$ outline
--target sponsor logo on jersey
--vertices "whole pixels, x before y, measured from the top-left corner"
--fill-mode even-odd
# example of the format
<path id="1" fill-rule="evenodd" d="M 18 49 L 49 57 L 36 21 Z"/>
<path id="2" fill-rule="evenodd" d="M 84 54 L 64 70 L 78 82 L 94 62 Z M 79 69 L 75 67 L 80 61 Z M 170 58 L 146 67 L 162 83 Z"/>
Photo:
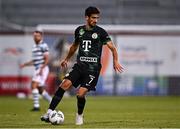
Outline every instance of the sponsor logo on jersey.
<path id="1" fill-rule="evenodd" d="M 80 61 L 85 62 L 92 62 L 97 63 L 97 58 L 95 57 L 87 57 L 81 56 L 80 59 Z"/>
<path id="2" fill-rule="evenodd" d="M 97 39 L 98 36 L 97 33 L 93 33 L 92 36 L 93 39 Z"/>
<path id="3" fill-rule="evenodd" d="M 84 51 L 88 52 L 91 47 L 91 40 L 83 40 L 82 47 L 84 50 Z"/>
<path id="4" fill-rule="evenodd" d="M 83 29 L 80 29 L 79 34 L 82 36 L 85 32 Z"/>

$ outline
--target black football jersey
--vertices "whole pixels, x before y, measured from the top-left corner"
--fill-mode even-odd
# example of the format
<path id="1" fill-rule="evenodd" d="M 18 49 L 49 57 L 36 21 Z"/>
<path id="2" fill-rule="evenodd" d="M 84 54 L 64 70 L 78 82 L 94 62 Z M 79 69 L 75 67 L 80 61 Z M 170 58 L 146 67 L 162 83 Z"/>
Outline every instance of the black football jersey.
<path id="1" fill-rule="evenodd" d="M 85 25 L 83 26 L 79 26 L 75 31 L 75 43 L 77 43 L 79 44 L 79 48 L 77 58 L 77 62 L 83 66 L 85 66 L 86 67 L 88 71 L 94 71 L 94 72 L 101 69 L 101 58 L 102 48 L 107 42 L 111 40 L 107 32 L 102 28 L 98 26 L 96 26 L 92 28 L 89 30 L 87 30 Z"/>

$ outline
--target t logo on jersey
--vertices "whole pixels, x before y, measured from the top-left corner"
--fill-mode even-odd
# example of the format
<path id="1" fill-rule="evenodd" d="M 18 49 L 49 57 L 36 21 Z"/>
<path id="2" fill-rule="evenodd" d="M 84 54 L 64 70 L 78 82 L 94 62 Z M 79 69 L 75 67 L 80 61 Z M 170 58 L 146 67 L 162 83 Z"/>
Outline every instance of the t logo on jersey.
<path id="1" fill-rule="evenodd" d="M 90 51 L 87 49 L 91 48 L 91 40 L 83 40 L 82 48 L 84 48 L 84 51 Z"/>

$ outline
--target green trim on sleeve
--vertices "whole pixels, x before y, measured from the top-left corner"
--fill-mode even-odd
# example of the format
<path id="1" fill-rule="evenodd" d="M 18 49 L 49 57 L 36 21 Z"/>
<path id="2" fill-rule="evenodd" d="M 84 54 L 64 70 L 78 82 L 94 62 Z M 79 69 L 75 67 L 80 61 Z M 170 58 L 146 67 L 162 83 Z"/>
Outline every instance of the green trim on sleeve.
<path id="1" fill-rule="evenodd" d="M 104 45 L 108 44 L 106 43 L 112 40 L 110 39 L 108 39 L 104 41 L 103 44 Z"/>

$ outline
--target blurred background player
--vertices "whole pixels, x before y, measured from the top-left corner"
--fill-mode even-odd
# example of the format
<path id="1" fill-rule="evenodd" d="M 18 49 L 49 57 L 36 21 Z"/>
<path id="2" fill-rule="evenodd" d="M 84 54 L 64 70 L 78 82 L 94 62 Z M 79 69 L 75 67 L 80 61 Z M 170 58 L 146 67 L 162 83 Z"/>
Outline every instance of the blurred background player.
<path id="1" fill-rule="evenodd" d="M 113 62 L 114 70 L 117 72 L 122 72 L 123 68 L 120 64 L 119 64 L 117 51 L 107 32 L 102 28 L 96 25 L 97 22 L 99 18 L 100 11 L 95 7 L 88 7 L 85 11 L 85 13 L 86 25 L 80 26 L 75 30 L 75 40 L 73 44 L 71 45 L 68 53 L 64 60 L 60 63 L 62 68 L 66 68 L 68 63 L 70 59 L 74 54 L 77 49 L 79 48 L 78 54 L 77 57 L 77 61 L 74 65 L 70 72 L 66 74 L 64 79 L 57 90 L 49 106 L 49 108 L 46 114 L 41 117 L 41 120 L 44 121 L 49 122 L 49 113 L 56 108 L 58 104 L 61 100 L 63 96 L 65 91 L 69 89 L 72 85 L 76 88 L 80 86 L 77 93 L 77 106 L 78 110 L 76 116 L 76 125 L 82 125 L 83 123 L 83 112 L 86 101 L 85 96 L 88 91 L 94 91 L 96 90 L 96 86 L 101 68 L 101 54 L 103 45 L 107 45 L 110 50 L 111 50 L 113 57 Z"/>
<path id="2" fill-rule="evenodd" d="M 48 63 L 49 59 L 49 50 L 48 45 L 44 42 L 43 41 L 43 32 L 40 28 L 39 30 L 34 31 L 33 35 L 35 44 L 34 45 L 32 49 L 32 60 L 27 62 L 20 65 L 20 68 L 27 67 L 25 66 L 30 66 L 34 65 L 35 68 L 34 73 L 32 78 L 32 82 L 31 84 L 33 99 L 34 103 L 34 107 L 33 107 L 32 111 L 39 111 L 40 109 L 39 98 L 39 94 L 41 94 L 45 100 L 46 100 L 50 103 L 52 98 L 51 97 L 47 92 L 44 87 L 45 86 L 45 82 L 47 78 L 49 71 Z"/>

